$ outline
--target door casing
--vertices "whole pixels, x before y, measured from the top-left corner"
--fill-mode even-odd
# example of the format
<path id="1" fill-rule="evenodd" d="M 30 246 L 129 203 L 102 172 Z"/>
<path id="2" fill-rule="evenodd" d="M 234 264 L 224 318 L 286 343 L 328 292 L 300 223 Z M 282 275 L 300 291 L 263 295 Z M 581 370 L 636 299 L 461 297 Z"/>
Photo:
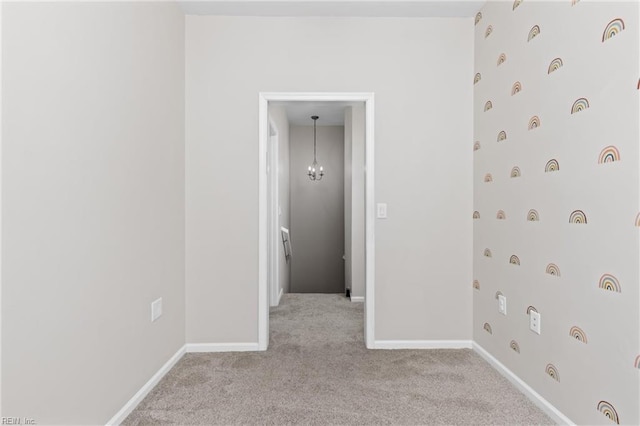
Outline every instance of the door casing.
<path id="1" fill-rule="evenodd" d="M 312 102 L 316 101 L 355 102 L 364 102 L 365 106 L 365 331 L 365 343 L 367 348 L 373 349 L 375 340 L 375 228 L 374 131 L 374 92 L 260 92 L 258 96 L 259 112 L 259 189 L 258 193 L 259 203 L 258 215 L 259 219 L 258 282 L 258 350 L 267 350 L 269 341 L 269 322 L 270 292 L 269 285 L 271 268 L 278 265 L 273 262 L 269 263 L 269 251 L 274 245 L 270 243 L 271 222 L 269 218 L 277 217 L 278 201 L 269 203 L 269 197 L 273 197 L 273 191 L 269 191 L 269 180 L 273 181 L 277 167 L 268 167 L 269 162 L 270 126 L 268 114 L 268 102 L 286 101 Z"/>

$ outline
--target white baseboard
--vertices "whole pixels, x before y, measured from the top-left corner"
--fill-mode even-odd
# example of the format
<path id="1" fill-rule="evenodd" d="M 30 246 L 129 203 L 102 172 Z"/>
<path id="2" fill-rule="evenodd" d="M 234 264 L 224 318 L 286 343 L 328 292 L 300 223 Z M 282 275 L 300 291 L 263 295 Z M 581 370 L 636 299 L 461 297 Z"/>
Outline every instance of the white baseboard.
<path id="1" fill-rule="evenodd" d="M 472 340 L 376 340 L 373 345 L 373 349 L 468 349 L 472 348 Z"/>
<path id="2" fill-rule="evenodd" d="M 260 350 L 257 342 L 255 343 L 204 343 L 186 344 L 186 352 L 189 353 L 224 352 L 233 352 L 256 351 Z"/>
<path id="3" fill-rule="evenodd" d="M 552 420 L 561 425 L 576 425 L 572 421 L 544 398 L 504 365 L 478 344 L 473 341 L 473 349 L 508 380 L 519 390 L 524 394 L 537 406 L 549 416 Z"/>
<path id="4" fill-rule="evenodd" d="M 350 296 L 350 297 L 351 302 L 358 303 L 363 303 L 365 300 L 366 299 L 362 296 Z"/>
<path id="5" fill-rule="evenodd" d="M 187 344 L 180 348 L 142 387 L 106 424 L 110 426 L 120 425 L 127 417 L 139 404 L 160 381 L 175 365 L 182 357 L 185 353 L 206 352 L 229 352 L 252 351 L 259 351 L 258 343 L 213 343 L 211 344 Z"/>
<path id="6" fill-rule="evenodd" d="M 277 301 L 277 305 L 279 305 L 282 297 L 283 295 L 283 288 L 280 288 L 280 289 Z"/>
<path id="7" fill-rule="evenodd" d="M 185 346 L 183 346 L 161 367 L 123 407 L 105 424 L 110 425 L 120 425 L 126 418 L 148 394 L 185 354 Z"/>

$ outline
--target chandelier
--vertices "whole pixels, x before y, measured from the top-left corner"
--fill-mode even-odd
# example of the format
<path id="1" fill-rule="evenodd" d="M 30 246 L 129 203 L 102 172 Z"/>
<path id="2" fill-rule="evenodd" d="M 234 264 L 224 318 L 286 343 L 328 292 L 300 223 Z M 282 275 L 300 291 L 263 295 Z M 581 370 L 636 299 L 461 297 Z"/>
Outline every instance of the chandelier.
<path id="1" fill-rule="evenodd" d="M 313 181 L 317 181 L 321 180 L 324 175 L 323 167 L 318 165 L 316 157 L 316 123 L 319 117 L 317 116 L 310 116 L 314 123 L 314 131 L 313 129 L 314 137 L 314 156 L 313 163 L 308 168 L 308 177 Z"/>

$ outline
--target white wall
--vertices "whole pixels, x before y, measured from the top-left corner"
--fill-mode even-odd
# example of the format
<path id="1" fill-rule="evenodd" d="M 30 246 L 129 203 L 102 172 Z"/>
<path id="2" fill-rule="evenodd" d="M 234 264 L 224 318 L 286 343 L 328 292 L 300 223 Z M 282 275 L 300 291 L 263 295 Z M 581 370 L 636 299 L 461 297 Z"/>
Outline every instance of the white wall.
<path id="1" fill-rule="evenodd" d="M 279 225 L 288 229 L 290 228 L 290 193 L 289 189 L 290 185 L 289 180 L 290 155 L 289 140 L 289 123 L 285 108 L 281 106 L 275 106 L 269 105 L 269 116 L 277 128 L 278 134 L 278 163 Z M 290 283 L 290 263 L 285 258 L 283 245 L 279 244 L 278 250 L 279 274 L 279 288 L 285 293 L 289 293 Z M 280 231 L 278 231 L 278 237 L 280 237 Z"/>
<path id="2" fill-rule="evenodd" d="M 345 255 L 345 279 L 347 287 L 351 289 L 351 296 L 361 298 L 365 296 L 365 166 L 365 111 L 364 106 L 345 107 Z"/>
<path id="3" fill-rule="evenodd" d="M 612 424 L 612 412 L 621 424 L 640 424 L 640 375 L 640 326 L 639 223 L 640 93 L 637 86 L 640 75 L 640 10 L 638 2 L 524 2 L 515 9 L 507 2 L 490 2 L 481 10 L 482 17 L 475 28 L 475 72 L 480 74 L 474 87 L 475 140 L 480 144 L 474 155 L 474 211 L 474 281 L 474 340 L 577 424 Z M 531 307 L 541 314 L 541 335 L 530 332 L 527 312 Z M 608 39 L 602 37 L 612 19 L 623 19 L 624 29 Z M 620 155 L 614 162 L 599 162 L 602 150 L 613 145 Z M 601 287 L 601 276 L 611 273 L 621 287 L 613 291 Z M 496 295 L 500 291 L 507 299 L 507 316 L 498 313 Z M 572 223 L 570 218 L 575 209 L 584 212 L 587 223 Z M 575 100 L 586 97 L 590 106 L 582 111 L 573 111 Z M 552 158 L 560 164 L 556 172 L 545 167 Z M 541 29 L 533 39 L 528 35 L 535 24 Z M 562 66 L 554 70 L 550 63 L 560 57 Z M 497 58 L 503 52 L 508 60 L 498 66 Z M 497 141 L 500 130 L 506 131 L 507 140 Z M 540 120 L 537 126 L 528 125 L 534 116 Z M 518 257 L 517 265 L 510 262 L 513 255 Z M 491 182 L 485 182 L 486 174 L 492 174 Z M 517 81 L 521 90 L 511 91 Z M 498 211 L 504 212 L 505 219 L 498 218 Z M 489 100 L 493 108 L 484 110 Z M 488 26 L 494 30 L 486 37 Z"/>
<path id="4" fill-rule="evenodd" d="M 351 292 L 352 286 L 352 218 L 352 208 L 351 204 L 352 190 L 352 107 L 346 107 L 344 111 L 344 232 L 345 240 L 344 244 L 345 254 L 345 265 L 344 269 L 345 279 L 345 288 Z"/>
<path id="5" fill-rule="evenodd" d="M 186 35 L 186 165 L 187 342 L 257 342 L 258 249 L 258 175 L 257 104 L 259 91 L 349 91 L 376 92 L 376 198 L 389 204 L 389 218 L 376 224 L 376 339 L 467 339 L 471 338 L 472 154 L 472 106 L 473 30 L 472 19 L 372 18 L 273 18 L 188 16 Z"/>
<path id="6" fill-rule="evenodd" d="M 352 221 L 351 228 L 351 261 L 352 297 L 365 297 L 365 291 L 365 109 L 363 105 L 356 105 L 351 108 L 351 157 L 352 161 L 351 170 L 351 217 Z"/>
<path id="7" fill-rule="evenodd" d="M 313 160 L 313 126 L 292 126 L 290 134 L 290 149 L 291 241 L 293 254 L 291 260 L 291 293 L 344 293 L 345 285 L 345 264 L 343 258 L 345 251 L 344 222 L 344 126 L 317 126 L 317 161 L 324 169 L 325 176 L 319 181 L 311 181 L 306 173 Z"/>
<path id="8" fill-rule="evenodd" d="M 2 152 L 2 268 L 2 416 L 32 417 L 38 424 L 99 424 L 108 421 L 184 343 L 184 17 L 173 3 L 4 3 L 2 25 Z M 155 323 L 150 323 L 150 302 L 159 297 L 164 299 L 164 315 Z"/>

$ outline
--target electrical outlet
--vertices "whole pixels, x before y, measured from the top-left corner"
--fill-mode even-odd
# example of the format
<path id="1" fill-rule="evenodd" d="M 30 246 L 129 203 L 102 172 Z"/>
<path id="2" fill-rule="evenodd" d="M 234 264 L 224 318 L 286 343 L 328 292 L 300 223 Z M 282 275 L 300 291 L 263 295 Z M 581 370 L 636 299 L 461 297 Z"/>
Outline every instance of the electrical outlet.
<path id="1" fill-rule="evenodd" d="M 539 313 L 533 310 L 530 313 L 530 329 L 534 332 L 538 334 L 541 334 L 541 317 Z"/>
<path id="2" fill-rule="evenodd" d="M 500 294 L 499 296 L 498 294 L 498 309 L 499 313 L 504 314 L 502 315 L 507 315 L 507 301 L 505 296 Z"/>
<path id="3" fill-rule="evenodd" d="M 158 299 L 152 302 L 151 305 L 151 320 L 152 322 L 157 320 L 162 314 L 162 298 L 158 298 Z"/>

